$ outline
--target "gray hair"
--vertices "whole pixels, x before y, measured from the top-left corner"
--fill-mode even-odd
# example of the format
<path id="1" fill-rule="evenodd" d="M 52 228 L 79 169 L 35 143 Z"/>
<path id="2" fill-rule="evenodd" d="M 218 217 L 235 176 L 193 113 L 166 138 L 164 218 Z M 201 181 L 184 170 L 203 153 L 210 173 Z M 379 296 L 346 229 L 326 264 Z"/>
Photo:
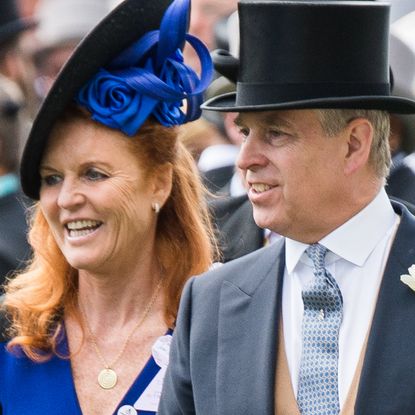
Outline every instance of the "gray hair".
<path id="1" fill-rule="evenodd" d="M 369 161 L 374 169 L 376 176 L 380 178 L 386 178 L 389 173 L 391 162 L 391 157 L 389 145 L 390 127 L 390 123 L 389 112 L 378 110 L 350 109 L 319 109 L 317 112 L 324 132 L 329 136 L 333 136 L 337 134 L 346 127 L 349 122 L 357 118 L 364 118 L 368 120 L 373 127 L 374 132 L 372 144 L 369 157 Z"/>

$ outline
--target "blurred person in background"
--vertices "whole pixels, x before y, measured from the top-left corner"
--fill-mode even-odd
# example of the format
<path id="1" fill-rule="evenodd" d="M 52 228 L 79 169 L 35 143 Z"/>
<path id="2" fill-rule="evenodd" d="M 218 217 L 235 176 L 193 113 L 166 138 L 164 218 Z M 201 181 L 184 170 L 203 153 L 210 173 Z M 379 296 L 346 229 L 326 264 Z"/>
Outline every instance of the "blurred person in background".
<path id="1" fill-rule="evenodd" d="M 203 111 L 203 117 L 217 128 L 223 138 L 221 142 L 206 142 L 206 146 L 201 153 L 198 162 L 198 167 L 206 185 L 211 192 L 223 196 L 239 196 L 246 193 L 243 177 L 235 166 L 235 162 L 239 152 L 242 138 L 233 122 L 238 113 L 228 113 L 224 114 L 207 111 Z M 238 20 L 234 18 L 235 13 L 229 17 L 222 18 L 213 29 L 214 44 L 222 50 L 238 55 L 237 46 L 239 43 L 238 24 Z M 212 96 L 223 93 L 232 92 L 235 90 L 235 84 L 223 76 L 219 76 L 210 85 L 205 94 L 205 98 L 208 99 Z M 229 7 L 231 3 L 227 3 Z"/>
<path id="2" fill-rule="evenodd" d="M 202 119 L 191 125 L 185 126 L 182 136 L 183 140 L 193 153 L 204 183 L 211 193 L 228 194 L 233 187 L 238 194 L 245 192 L 239 180 L 234 180 L 234 184 L 230 186 L 230 182 L 235 172 L 235 161 L 239 151 L 239 143 L 234 141 L 233 129 L 234 131 L 233 120 L 230 115 L 226 115 L 203 112 Z M 237 0 L 192 0 L 191 19 L 189 33 L 196 36 L 202 40 L 210 50 L 216 48 L 229 49 L 232 39 L 229 39 L 228 18 L 237 8 Z M 200 71 L 199 63 L 192 48 L 185 46 L 184 51 L 185 59 L 196 71 Z"/>
<path id="3" fill-rule="evenodd" d="M 392 11 L 397 10 L 392 16 L 400 17 L 391 23 L 390 44 L 390 60 L 394 81 L 393 94 L 415 99 L 415 36 L 413 28 L 415 23 L 415 6 L 412 1 L 412 11 L 406 14 L 399 13 L 408 11 L 409 3 L 401 0 L 392 3 Z M 392 156 L 392 166 L 387 181 L 386 190 L 389 195 L 411 202 L 415 203 L 415 115 L 391 114 L 391 128 L 390 145 Z"/>
<path id="4" fill-rule="evenodd" d="M 213 50 L 219 46 L 217 43 L 218 38 L 215 33 L 217 26 L 224 22 L 237 8 L 237 0 L 193 0 L 191 10 L 191 22 L 190 24 L 189 33 L 196 36 L 205 43 L 209 50 Z M 200 68 L 199 63 L 192 49 L 185 46 L 184 51 L 185 58 L 194 69 L 199 72 Z"/>
<path id="5" fill-rule="evenodd" d="M 203 177 L 206 182 L 215 184 L 214 190 L 217 195 L 224 196 L 239 197 L 237 196 L 245 195 L 247 190 L 244 178 L 240 170 L 236 165 L 236 160 L 239 153 L 242 142 L 242 137 L 239 131 L 235 126 L 234 121 L 238 113 L 230 113 L 223 114 L 223 127 L 224 131 L 223 135 L 226 137 L 227 141 L 228 164 L 225 164 L 226 159 L 221 159 L 220 155 L 223 150 L 219 147 L 212 146 L 206 149 L 201 155 L 201 159 L 198 164 L 199 169 L 203 171 L 201 167 L 205 167 Z M 224 168 L 214 162 L 212 163 L 215 159 L 223 162 Z M 204 166 L 210 166 L 209 170 Z"/>
<path id="6" fill-rule="evenodd" d="M 198 119 L 183 126 L 180 131 L 180 139 L 192 155 L 196 163 L 198 163 L 201 154 L 205 148 L 214 144 L 222 144 L 226 143 L 226 140 L 216 126 L 216 125 L 203 118 Z"/>
<path id="7" fill-rule="evenodd" d="M 220 130 L 217 124 L 213 123 L 205 118 L 205 122 L 210 124 L 210 128 L 213 132 L 210 137 L 209 144 L 201 152 L 197 164 L 200 173 L 206 186 L 210 192 L 220 195 L 229 194 L 228 186 L 235 172 L 235 162 L 239 152 L 239 146 L 233 143 L 226 129 Z"/>
<path id="8" fill-rule="evenodd" d="M 35 9 L 35 15 L 38 25 L 34 33 L 36 44 L 33 54 L 33 60 L 36 70 L 35 89 L 40 99 L 43 100 L 62 67 L 80 41 L 95 25 L 100 20 L 110 11 L 110 7 L 106 1 L 102 0 L 39 0 Z"/>
<path id="9" fill-rule="evenodd" d="M 2 286 L 7 276 L 11 276 L 13 272 L 25 266 L 30 253 L 30 249 L 27 240 L 26 202 L 20 188 L 19 178 L 17 174 L 19 166 L 20 142 L 18 137 L 20 122 L 19 114 L 24 101 L 23 95 L 17 85 L 0 74 L 0 295 L 3 291 Z"/>
<path id="10" fill-rule="evenodd" d="M 181 50 L 186 40 L 190 2 L 186 0 L 126 0 L 98 24 L 81 43 L 62 70 L 46 97 L 36 118 L 26 145 L 21 166 L 21 179 L 24 192 L 37 202 L 30 234 L 34 257 L 27 270 L 10 281 L 6 288 L 4 307 L 10 325 L 3 335 L 0 351 L 0 411 L 1 415 L 32 414 L 53 415 L 155 413 L 168 360 L 170 343 L 182 287 L 188 278 L 207 269 L 212 262 L 214 247 L 208 213 L 200 180 L 192 158 L 178 139 L 179 126 L 200 116 L 200 102 L 213 72 L 209 52 L 199 40 L 193 38 L 192 43 L 202 61 L 201 79 L 185 64 Z M 186 112 L 182 111 L 183 99 L 187 101 Z"/>
<path id="11" fill-rule="evenodd" d="M 23 46 L 24 36 L 32 29 L 36 26 L 35 20 L 29 17 L 22 17 L 18 5 L 15 0 L 0 0 L 0 74 L 16 84 L 24 96 L 24 105 L 20 111 L 21 123 L 19 127 L 18 138 L 23 145 L 31 125 L 35 110 L 33 86 L 33 67 Z"/>
<path id="12" fill-rule="evenodd" d="M 29 18 L 33 18 L 34 12 L 34 11 L 39 0 L 17 0 L 17 1 L 22 17 Z"/>

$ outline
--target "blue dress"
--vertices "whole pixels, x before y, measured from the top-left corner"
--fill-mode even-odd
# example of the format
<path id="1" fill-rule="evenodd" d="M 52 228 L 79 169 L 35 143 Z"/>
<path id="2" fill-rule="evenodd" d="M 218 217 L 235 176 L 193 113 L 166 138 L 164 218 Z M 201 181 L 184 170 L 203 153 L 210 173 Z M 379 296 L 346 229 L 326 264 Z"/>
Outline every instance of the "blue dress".
<path id="1" fill-rule="evenodd" d="M 5 347 L 6 343 L 1 341 L 0 346 L 0 415 L 82 415 L 73 380 L 70 360 L 54 356 L 46 362 L 38 363 L 33 362 L 25 356 L 17 356 L 8 352 Z M 114 415 L 154 415 L 156 411 L 146 411 L 134 409 L 134 405 L 161 369 L 152 355 L 141 372 L 114 411 Z M 66 336 L 64 336 L 58 347 L 58 352 L 67 354 L 68 346 Z M 170 337 L 172 333 L 170 329 L 165 335 Z"/>

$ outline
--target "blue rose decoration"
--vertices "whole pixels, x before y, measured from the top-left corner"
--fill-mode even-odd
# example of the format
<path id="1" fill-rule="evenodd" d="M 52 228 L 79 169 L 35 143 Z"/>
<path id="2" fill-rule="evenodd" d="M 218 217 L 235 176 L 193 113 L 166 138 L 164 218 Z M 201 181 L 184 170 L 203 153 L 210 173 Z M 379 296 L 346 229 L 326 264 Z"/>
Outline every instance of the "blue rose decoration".
<path id="1" fill-rule="evenodd" d="M 203 92 L 210 83 L 213 72 L 213 66 L 208 50 L 200 40 L 186 33 L 189 0 L 175 0 L 168 8 L 162 20 L 160 30 L 148 32 L 113 61 L 107 69 L 102 69 L 81 89 L 76 98 L 76 102 L 90 111 L 93 119 L 111 128 L 118 129 L 130 136 L 134 135 L 149 116 L 154 116 L 163 126 L 175 126 L 199 118 L 201 113 L 200 107 Z M 186 39 L 195 50 L 201 61 L 202 73 L 200 78 L 184 61 L 180 47 Z M 187 100 L 186 112 L 182 112 L 183 100 Z"/>

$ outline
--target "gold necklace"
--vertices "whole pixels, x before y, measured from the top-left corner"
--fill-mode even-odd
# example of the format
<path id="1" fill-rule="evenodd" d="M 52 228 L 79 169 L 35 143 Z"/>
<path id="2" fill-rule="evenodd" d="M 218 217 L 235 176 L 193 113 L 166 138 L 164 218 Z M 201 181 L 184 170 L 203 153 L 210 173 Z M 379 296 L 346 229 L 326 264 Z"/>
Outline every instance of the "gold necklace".
<path id="1" fill-rule="evenodd" d="M 79 306 L 80 312 L 93 346 L 97 355 L 104 366 L 104 368 L 99 373 L 97 379 L 101 388 L 106 389 L 112 389 L 117 383 L 118 377 L 114 369 L 115 366 L 123 355 L 130 340 L 135 331 L 142 325 L 155 302 L 162 285 L 162 281 L 161 278 L 158 284 L 154 291 L 152 296 L 141 317 L 137 323 L 129 334 L 124 342 L 123 346 L 118 354 L 112 362 L 109 365 L 101 352 L 97 344 L 97 340 L 90 327 L 83 310 L 83 307 Z"/>

